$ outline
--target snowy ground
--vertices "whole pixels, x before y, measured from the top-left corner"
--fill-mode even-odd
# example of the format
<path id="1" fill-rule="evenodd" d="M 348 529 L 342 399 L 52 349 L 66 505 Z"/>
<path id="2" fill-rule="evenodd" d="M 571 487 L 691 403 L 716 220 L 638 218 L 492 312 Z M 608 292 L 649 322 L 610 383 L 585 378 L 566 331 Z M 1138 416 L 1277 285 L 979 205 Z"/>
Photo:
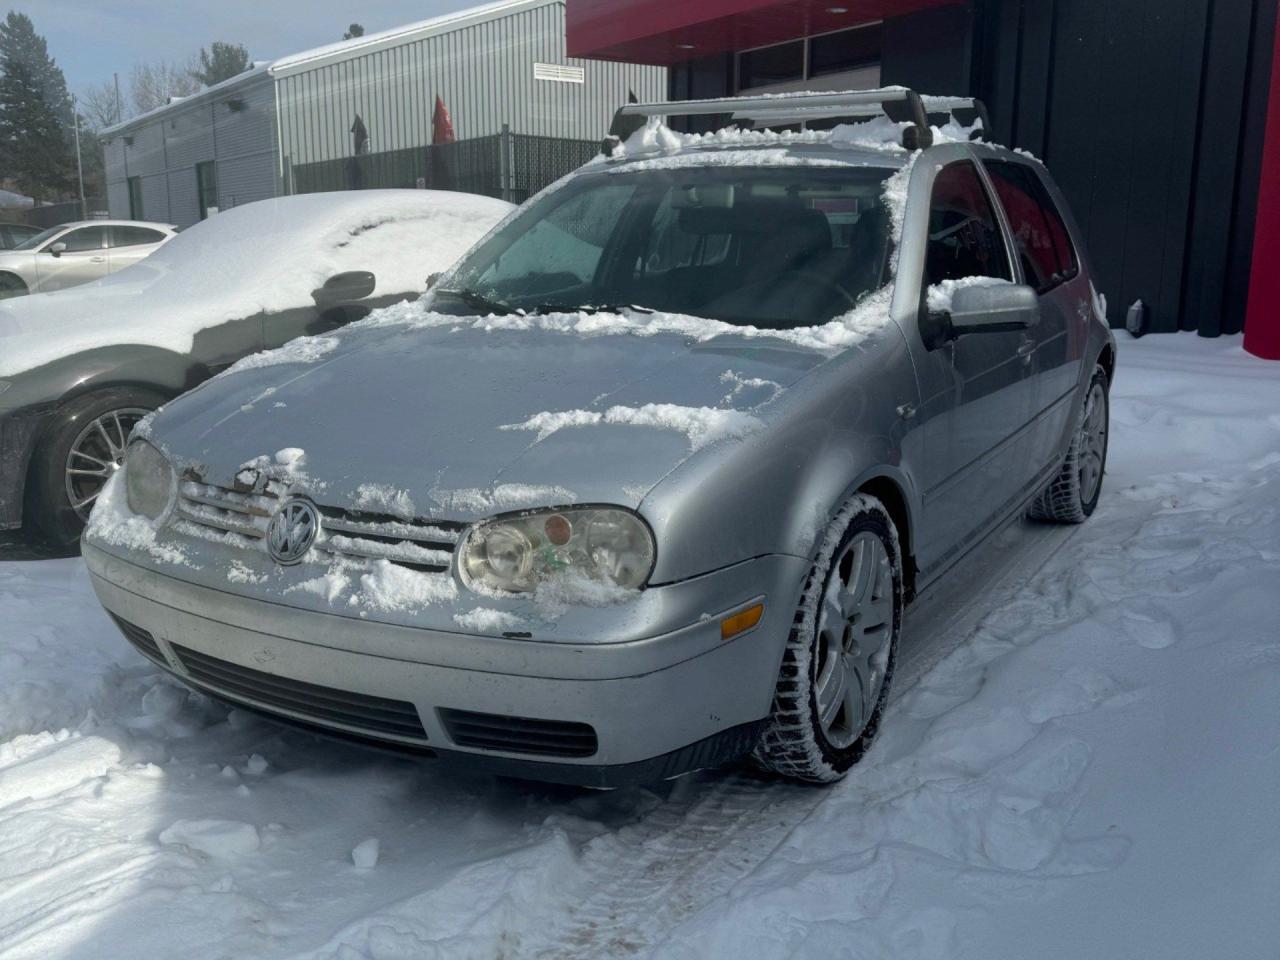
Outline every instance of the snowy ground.
<path id="1" fill-rule="evenodd" d="M 440 774 L 432 766 L 289 733 L 182 691 L 130 651 L 98 609 L 78 560 L 0 561 L 0 958 L 316 957 L 337 960 L 464 957 L 1161 958 L 1274 958 L 1280 950 L 1280 602 L 1280 366 L 1245 357 L 1236 338 L 1208 342 L 1185 334 L 1122 342 L 1109 477 L 1097 515 L 1081 529 L 1015 525 L 949 586 L 911 612 L 898 691 L 877 746 L 847 782 L 826 791 L 768 782 L 741 770 L 701 775 L 657 788 L 604 794 Z"/>

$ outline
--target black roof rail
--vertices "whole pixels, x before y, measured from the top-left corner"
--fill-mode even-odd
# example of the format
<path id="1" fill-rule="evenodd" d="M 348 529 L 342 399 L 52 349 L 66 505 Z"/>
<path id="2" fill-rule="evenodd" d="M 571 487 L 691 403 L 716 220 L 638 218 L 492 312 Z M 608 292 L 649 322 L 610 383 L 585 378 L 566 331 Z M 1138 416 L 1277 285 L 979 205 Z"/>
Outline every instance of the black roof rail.
<path id="1" fill-rule="evenodd" d="M 727 115 L 733 120 L 744 120 L 763 125 L 793 123 L 836 118 L 886 116 L 898 122 L 906 121 L 912 124 L 903 131 L 902 144 L 909 150 L 926 149 L 933 140 L 928 114 L 922 99 L 916 92 L 904 87 L 888 87 L 874 90 L 834 93 L 801 93 L 625 105 L 617 110 L 604 145 L 606 154 L 610 151 L 613 139 L 624 140 L 654 117 Z"/>
<path id="2" fill-rule="evenodd" d="M 934 116 L 955 118 L 957 122 L 962 122 L 959 113 L 972 113 L 972 119 L 980 123 L 980 130 L 974 129 L 971 139 L 980 139 L 990 142 L 992 137 L 992 128 L 988 112 L 984 102 L 980 99 L 972 97 L 922 95 L 921 100 L 931 120 Z"/>

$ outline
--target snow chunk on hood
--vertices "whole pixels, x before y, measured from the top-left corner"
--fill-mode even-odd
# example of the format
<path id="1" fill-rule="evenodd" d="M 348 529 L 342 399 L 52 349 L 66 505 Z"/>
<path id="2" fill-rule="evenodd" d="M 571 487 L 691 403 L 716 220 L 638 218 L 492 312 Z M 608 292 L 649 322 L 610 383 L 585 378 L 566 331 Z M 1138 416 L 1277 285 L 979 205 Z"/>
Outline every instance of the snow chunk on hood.
<path id="1" fill-rule="evenodd" d="M 763 427 L 762 421 L 742 411 L 703 407 L 695 408 L 666 403 L 650 403 L 640 407 L 614 406 L 605 411 L 574 410 L 561 412 L 541 412 L 518 424 L 505 425 L 500 429 L 536 431 L 538 442 L 562 429 L 606 423 L 671 429 L 687 434 L 692 452 L 721 439 L 740 438 Z"/>

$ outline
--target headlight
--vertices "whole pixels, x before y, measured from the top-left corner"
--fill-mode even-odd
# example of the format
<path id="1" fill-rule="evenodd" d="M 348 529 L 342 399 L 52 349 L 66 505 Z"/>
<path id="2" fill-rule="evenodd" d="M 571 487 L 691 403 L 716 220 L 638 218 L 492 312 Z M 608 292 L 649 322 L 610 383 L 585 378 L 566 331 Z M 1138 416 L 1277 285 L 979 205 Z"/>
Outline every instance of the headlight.
<path id="1" fill-rule="evenodd" d="M 642 587 L 652 571 L 655 557 L 654 541 L 648 526 L 635 514 L 619 508 L 577 507 L 554 511 L 543 511 L 485 521 L 472 527 L 463 541 L 460 556 L 460 570 L 467 586 L 506 592 L 531 592 L 543 581 L 559 574 L 576 575 L 630 589 Z"/>
<path id="2" fill-rule="evenodd" d="M 154 521 L 158 519 L 167 511 L 173 498 L 175 487 L 175 474 L 167 458 L 151 444 L 141 439 L 131 443 L 126 454 L 125 473 L 127 503 L 131 511 Z"/>

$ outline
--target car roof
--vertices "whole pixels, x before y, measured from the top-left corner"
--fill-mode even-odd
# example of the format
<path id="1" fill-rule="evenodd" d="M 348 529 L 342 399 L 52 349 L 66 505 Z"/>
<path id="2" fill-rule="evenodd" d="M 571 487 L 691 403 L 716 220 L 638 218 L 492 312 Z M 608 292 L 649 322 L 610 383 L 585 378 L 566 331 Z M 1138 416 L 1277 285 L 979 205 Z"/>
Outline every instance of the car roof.
<path id="1" fill-rule="evenodd" d="M 91 219 L 87 220 L 73 221 L 56 225 L 58 229 L 66 229 L 91 226 L 133 226 L 170 231 L 176 231 L 174 225 L 157 222 L 141 221 L 122 219 L 118 220 L 108 219 Z"/>

